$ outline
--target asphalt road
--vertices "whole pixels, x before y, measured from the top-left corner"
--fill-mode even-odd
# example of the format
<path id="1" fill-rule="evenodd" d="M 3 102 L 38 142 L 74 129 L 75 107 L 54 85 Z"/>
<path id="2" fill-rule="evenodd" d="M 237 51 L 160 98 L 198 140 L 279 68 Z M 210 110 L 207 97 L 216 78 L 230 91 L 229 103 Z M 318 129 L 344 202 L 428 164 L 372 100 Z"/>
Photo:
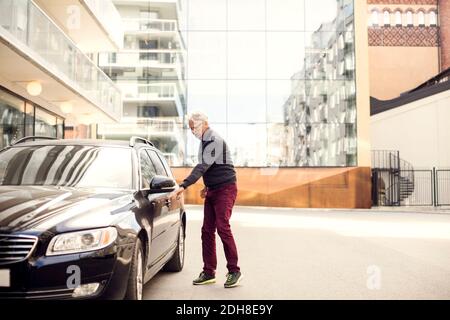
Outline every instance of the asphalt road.
<path id="1" fill-rule="evenodd" d="M 186 247 L 186 260 L 184 270 L 180 273 L 160 273 L 144 287 L 144 299 L 179 299 L 183 300 L 214 299 L 221 300 L 236 299 L 240 300 L 259 299 L 275 300 L 280 299 L 294 300 L 301 299 L 450 299 L 450 214 L 402 212 L 286 209 L 236 207 L 232 219 L 232 227 L 240 255 L 240 264 L 244 277 L 241 287 L 224 290 L 223 285 L 227 271 L 221 240 L 217 238 L 218 267 L 216 284 L 207 286 L 193 286 L 192 281 L 202 271 L 201 239 L 202 207 L 189 205 Z"/>

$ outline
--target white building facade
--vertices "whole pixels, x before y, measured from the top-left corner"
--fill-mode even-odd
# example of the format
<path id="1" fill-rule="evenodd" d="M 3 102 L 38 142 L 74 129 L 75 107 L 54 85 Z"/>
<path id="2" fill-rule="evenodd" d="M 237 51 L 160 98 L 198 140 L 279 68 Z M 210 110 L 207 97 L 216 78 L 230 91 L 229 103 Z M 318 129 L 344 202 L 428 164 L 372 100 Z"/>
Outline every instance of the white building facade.
<path id="1" fill-rule="evenodd" d="M 450 168 L 450 86 L 449 78 L 450 72 L 448 70 L 416 89 L 404 94 L 396 99 L 385 101 L 372 101 L 372 113 L 370 126 L 372 147 L 375 150 L 395 150 L 400 152 L 401 158 L 409 162 L 415 169 Z"/>
<path id="2" fill-rule="evenodd" d="M 124 43 L 115 36 L 121 33 L 120 17 L 112 2 L 108 0 L 66 0 L 62 1 L 50 0 L 0 0 L 0 131 L 0 147 L 4 147 L 12 142 L 25 136 L 39 135 L 60 138 L 65 137 L 65 124 L 93 123 L 99 121 L 108 123 L 119 121 L 122 114 L 122 100 L 120 90 L 88 55 L 95 50 L 118 50 Z"/>
<path id="3" fill-rule="evenodd" d="M 184 22 L 181 13 L 183 9 L 180 2 L 175 0 L 148 1 L 128 0 L 115 0 L 114 2 L 121 16 L 125 34 L 123 51 L 117 52 L 107 52 L 99 54 L 99 65 L 121 89 L 123 94 L 123 118 L 120 124 L 99 124 L 97 133 L 99 138 L 123 140 L 135 135 L 145 137 L 153 142 L 166 156 L 172 165 L 182 165 L 184 158 L 184 144 L 182 125 L 186 112 L 185 53 L 186 48 L 180 30 Z"/>

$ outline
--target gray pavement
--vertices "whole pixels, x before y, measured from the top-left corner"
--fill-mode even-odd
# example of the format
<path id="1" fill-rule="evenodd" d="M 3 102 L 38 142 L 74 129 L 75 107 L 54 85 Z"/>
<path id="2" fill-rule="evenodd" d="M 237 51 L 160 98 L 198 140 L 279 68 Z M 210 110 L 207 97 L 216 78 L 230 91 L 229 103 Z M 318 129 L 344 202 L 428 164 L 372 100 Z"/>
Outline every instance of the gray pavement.
<path id="1" fill-rule="evenodd" d="M 235 299 L 241 300 L 258 299 L 421 299 L 450 299 L 450 213 L 436 211 L 425 213 L 410 211 L 400 212 L 385 210 L 316 210 L 260 208 L 239 207 L 234 209 L 232 224 L 240 255 L 240 265 L 245 278 L 239 288 L 223 289 L 227 269 L 222 246 L 219 238 L 217 239 L 218 267 L 216 285 L 194 287 L 192 281 L 202 269 L 201 238 L 202 206 L 188 206 L 187 247 L 185 268 L 180 274 L 160 273 L 144 287 L 144 299 L 179 299 L 183 300 L 212 299 L 222 300 Z"/>

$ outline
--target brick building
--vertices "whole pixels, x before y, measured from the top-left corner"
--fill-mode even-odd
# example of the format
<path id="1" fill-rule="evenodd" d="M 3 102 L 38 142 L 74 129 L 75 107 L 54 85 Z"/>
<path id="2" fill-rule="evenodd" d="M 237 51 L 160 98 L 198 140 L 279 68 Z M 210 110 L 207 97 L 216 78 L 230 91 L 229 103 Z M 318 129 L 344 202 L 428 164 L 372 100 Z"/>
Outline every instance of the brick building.
<path id="1" fill-rule="evenodd" d="M 440 0 L 439 3 L 440 37 L 441 47 L 441 65 L 443 70 L 450 68 L 450 1 L 444 1 Z"/>
<path id="2" fill-rule="evenodd" d="M 444 70 L 450 67 L 450 42 L 445 40 L 450 36 L 449 30 L 450 24 L 450 1 L 436 0 L 367 0 L 368 8 L 369 55 L 370 67 L 370 92 L 373 97 L 383 100 L 393 99 L 402 93 L 412 89 Z"/>

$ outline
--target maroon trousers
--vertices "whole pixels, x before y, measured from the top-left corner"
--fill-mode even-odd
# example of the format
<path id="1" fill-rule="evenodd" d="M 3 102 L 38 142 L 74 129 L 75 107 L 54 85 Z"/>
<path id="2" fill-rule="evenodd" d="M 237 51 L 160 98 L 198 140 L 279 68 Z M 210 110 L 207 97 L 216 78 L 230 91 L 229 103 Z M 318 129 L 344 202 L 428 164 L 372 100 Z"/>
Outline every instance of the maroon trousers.
<path id="1" fill-rule="evenodd" d="M 240 271 L 238 264 L 238 254 L 236 246 L 229 222 L 235 202 L 237 194 L 237 184 L 230 184 L 219 189 L 213 190 L 208 190 L 205 201 L 204 210 L 204 218 L 202 230 L 202 250 L 204 265 L 204 272 L 210 275 L 214 275 L 217 267 L 216 244 L 216 229 L 222 241 L 227 262 L 227 268 L 229 272 L 236 272 Z"/>

